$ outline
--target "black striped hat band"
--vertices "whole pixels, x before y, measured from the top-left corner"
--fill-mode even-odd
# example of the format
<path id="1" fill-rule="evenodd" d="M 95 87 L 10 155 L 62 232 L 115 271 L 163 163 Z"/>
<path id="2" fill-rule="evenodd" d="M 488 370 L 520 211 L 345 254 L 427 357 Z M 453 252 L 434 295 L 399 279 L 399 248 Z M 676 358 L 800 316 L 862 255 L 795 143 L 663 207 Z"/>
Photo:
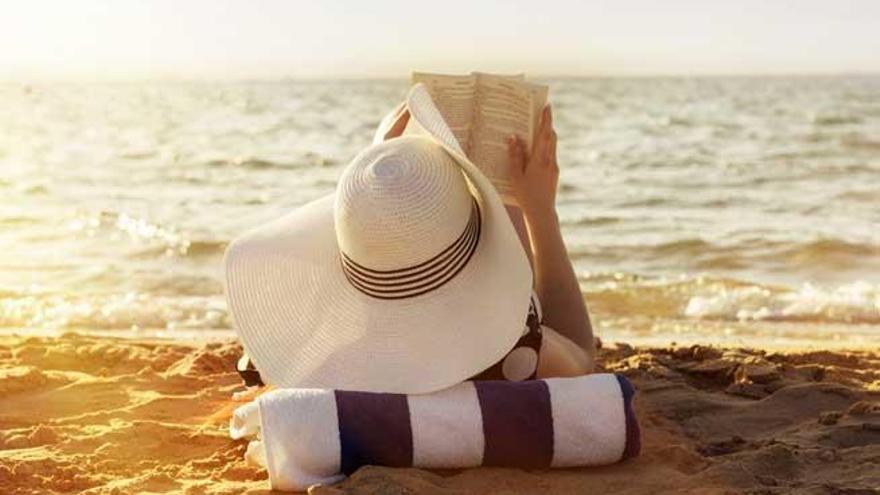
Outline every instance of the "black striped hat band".
<path id="1" fill-rule="evenodd" d="M 419 296 L 437 289 L 453 279 L 467 264 L 476 250 L 480 239 L 481 227 L 481 215 L 477 200 L 472 198 L 472 208 L 469 221 L 461 235 L 451 244 L 442 251 L 427 261 L 409 267 L 390 270 L 376 270 L 365 267 L 357 263 L 340 250 L 342 269 L 348 281 L 357 289 L 367 295 L 380 299 L 401 299 Z"/>

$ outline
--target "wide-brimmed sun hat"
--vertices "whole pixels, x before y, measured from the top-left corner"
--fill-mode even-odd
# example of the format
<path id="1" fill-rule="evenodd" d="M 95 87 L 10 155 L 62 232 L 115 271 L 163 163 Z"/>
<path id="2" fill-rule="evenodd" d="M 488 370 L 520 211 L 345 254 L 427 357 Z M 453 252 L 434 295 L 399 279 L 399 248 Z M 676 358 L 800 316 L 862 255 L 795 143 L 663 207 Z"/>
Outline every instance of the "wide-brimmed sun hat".
<path id="1" fill-rule="evenodd" d="M 244 234 L 229 245 L 225 259 L 227 300 L 243 345 L 265 383 L 280 387 L 328 388 L 395 393 L 425 393 L 449 387 L 476 374 L 500 360 L 520 338 L 528 310 L 532 279 L 529 263 L 499 195 L 489 180 L 467 159 L 423 85 L 413 86 L 403 104 L 411 113 L 406 135 L 371 145 L 356 156 L 342 174 L 335 194 L 311 202 L 283 217 Z"/>

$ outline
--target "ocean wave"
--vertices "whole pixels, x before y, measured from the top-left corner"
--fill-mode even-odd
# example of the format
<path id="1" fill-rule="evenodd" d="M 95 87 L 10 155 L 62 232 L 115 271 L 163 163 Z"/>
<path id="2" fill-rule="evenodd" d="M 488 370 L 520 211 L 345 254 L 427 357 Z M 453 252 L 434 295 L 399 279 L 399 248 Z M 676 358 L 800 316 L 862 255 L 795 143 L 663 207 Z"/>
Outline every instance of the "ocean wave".
<path id="1" fill-rule="evenodd" d="M 806 284 L 795 290 L 778 290 L 756 285 L 744 287 L 722 288 L 716 291 L 692 296 L 684 309 L 683 315 L 690 318 L 720 320 L 743 321 L 757 320 L 764 321 L 817 322 L 856 324 L 880 324 L 880 286 L 860 281 L 854 283 L 828 288 Z"/>
<path id="2" fill-rule="evenodd" d="M 875 150 L 880 150 L 880 140 L 868 138 L 860 135 L 850 136 L 845 137 L 841 140 L 841 144 L 845 147 L 855 149 L 861 149 L 874 151 Z"/>
<path id="3" fill-rule="evenodd" d="M 18 227 L 38 224 L 43 222 L 44 220 L 39 218 L 30 216 L 25 216 L 13 215 L 1 218 L 0 219 L 0 226 L 14 226 Z"/>
<path id="4" fill-rule="evenodd" d="M 19 184 L 17 188 L 21 192 L 26 195 L 46 195 L 49 191 L 49 185 L 45 182 L 28 182 Z"/>
<path id="5" fill-rule="evenodd" d="M 219 256 L 223 254 L 228 243 L 227 241 L 202 240 L 195 240 L 181 239 L 175 242 L 141 248 L 128 253 L 128 257 L 136 259 L 144 259 L 166 257 L 176 257 L 197 258 Z"/>
<path id="6" fill-rule="evenodd" d="M 224 240 L 189 240 L 186 244 L 184 254 L 189 257 L 196 257 L 222 255 L 225 250 L 228 242 Z"/>
<path id="7" fill-rule="evenodd" d="M 230 166 L 235 167 L 239 167 L 249 169 L 258 169 L 289 168 L 290 165 L 259 158 L 235 158 L 231 159 L 215 159 L 204 162 L 204 165 L 211 167 L 226 167 Z"/>
<path id="8" fill-rule="evenodd" d="M 863 122 L 863 120 L 860 116 L 828 113 L 830 114 L 817 114 L 812 116 L 811 121 L 814 124 L 820 126 L 833 126 L 849 124 L 858 124 Z"/>
<path id="9" fill-rule="evenodd" d="M 621 218 L 610 216 L 588 216 L 566 220 L 562 220 L 562 225 L 569 226 L 598 226 L 614 224 L 620 222 Z"/>
<path id="10" fill-rule="evenodd" d="M 657 244 L 651 247 L 653 254 L 657 256 L 682 255 L 695 255 L 708 252 L 713 252 L 720 248 L 707 240 L 697 238 L 688 238 Z"/>
<path id="11" fill-rule="evenodd" d="M 650 277 L 624 273 L 594 273 L 581 276 L 580 283 L 590 307 L 596 318 L 611 317 L 638 318 L 643 317 L 676 320 L 698 320 L 740 322 L 756 321 L 777 322 L 801 322 L 839 324 L 880 324 L 880 285 L 863 281 L 833 286 L 806 284 L 799 287 L 761 284 L 730 278 L 700 276 Z"/>
<path id="12" fill-rule="evenodd" d="M 108 210 L 104 210 L 95 215 L 77 218 L 69 224 L 70 230 L 88 237 L 93 237 L 102 231 L 109 231 L 123 233 L 129 240 L 144 246 L 128 254 L 131 258 L 147 258 L 165 256 L 198 257 L 214 256 L 222 254 L 228 242 L 224 240 L 208 239 L 193 239 L 173 227 L 166 226 L 138 217 L 127 214 Z"/>
<path id="13" fill-rule="evenodd" d="M 857 266 L 873 259 L 880 258 L 880 244 L 850 242 L 839 239 L 818 239 L 813 241 L 788 245 L 784 244 L 778 245 L 774 252 L 761 257 L 767 260 L 785 259 L 789 265 L 799 266 L 818 265 L 828 268 L 840 268 Z"/>
<path id="14" fill-rule="evenodd" d="M 709 241 L 698 238 L 684 238 L 654 244 L 620 245 L 609 244 L 603 245 L 592 244 L 588 246 L 569 248 L 569 254 L 573 259 L 586 258 L 598 260 L 649 260 L 664 259 L 672 263 L 675 257 L 685 257 L 691 259 L 695 259 L 708 253 L 715 253 L 727 251 L 731 249 L 720 246 Z"/>
<path id="15" fill-rule="evenodd" d="M 132 148 L 118 152 L 117 156 L 120 158 L 134 160 L 141 160 L 156 157 L 159 151 L 157 149 L 149 148 L 140 149 L 136 148 Z"/>
<path id="16" fill-rule="evenodd" d="M 574 260 L 590 260 L 596 262 L 615 262 L 648 263 L 655 265 L 660 262 L 667 266 L 677 266 L 690 271 L 769 269 L 787 271 L 808 269 L 813 272 L 856 268 L 870 264 L 880 264 L 880 245 L 869 241 L 858 242 L 829 238 L 822 238 L 804 242 L 791 242 L 769 241 L 760 237 L 742 238 L 735 241 L 722 242 L 694 237 L 688 237 L 654 244 L 623 245 L 605 244 L 576 247 L 568 251 Z"/>
<path id="17" fill-rule="evenodd" d="M 0 328 L 47 329 L 124 330 L 153 329 L 173 330 L 178 329 L 231 329 L 231 319 L 228 314 L 222 296 L 159 296 L 142 293 L 78 296 L 66 296 L 50 294 L 18 294 L 11 297 L 0 297 Z"/>
<path id="18" fill-rule="evenodd" d="M 875 203 L 880 202 L 880 188 L 873 190 L 850 190 L 841 192 L 836 195 L 837 199 L 854 201 L 859 202 Z"/>
<path id="19" fill-rule="evenodd" d="M 691 119 L 685 117 L 670 115 L 659 119 L 659 124 L 666 127 L 692 127 L 696 125 L 695 121 Z"/>
<path id="20" fill-rule="evenodd" d="M 316 166 L 328 166 L 338 164 L 335 159 L 313 152 L 305 152 L 298 156 L 296 161 L 283 161 L 254 157 L 217 158 L 203 161 L 202 165 L 212 168 L 235 167 L 252 170 L 293 169 Z"/>
<path id="21" fill-rule="evenodd" d="M 646 198 L 624 201 L 617 204 L 614 206 L 625 209 L 630 208 L 647 208 L 663 206 L 675 202 L 675 199 L 670 197 L 655 197 Z"/>
<path id="22" fill-rule="evenodd" d="M 172 297 L 189 296 L 208 297 L 221 296 L 223 292 L 223 283 L 220 277 L 210 275 L 194 274 L 171 273 L 162 275 L 146 276 L 139 280 L 132 290 L 156 296 L 165 296 Z"/>

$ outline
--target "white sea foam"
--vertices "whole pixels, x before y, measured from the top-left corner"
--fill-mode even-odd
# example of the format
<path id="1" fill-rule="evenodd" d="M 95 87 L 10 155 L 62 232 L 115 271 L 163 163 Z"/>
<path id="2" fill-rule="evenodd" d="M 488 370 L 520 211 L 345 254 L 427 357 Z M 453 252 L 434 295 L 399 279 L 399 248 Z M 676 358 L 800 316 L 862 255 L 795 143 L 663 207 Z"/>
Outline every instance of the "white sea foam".
<path id="1" fill-rule="evenodd" d="M 849 323 L 880 323 L 880 286 L 862 281 L 828 288 L 805 284 L 796 290 L 776 290 L 760 286 L 725 288 L 711 292 L 692 296 L 684 310 L 684 316 L 695 318 L 726 320 L 803 321 Z"/>
<path id="2" fill-rule="evenodd" d="M 222 296 L 159 296 L 144 294 L 128 293 L 119 295 L 93 295 L 86 297 L 51 295 L 47 296 L 33 295 L 0 298 L 0 328 L 42 329 L 51 330 L 78 329 L 113 330 L 136 330 L 219 329 L 231 329 L 231 322 Z"/>

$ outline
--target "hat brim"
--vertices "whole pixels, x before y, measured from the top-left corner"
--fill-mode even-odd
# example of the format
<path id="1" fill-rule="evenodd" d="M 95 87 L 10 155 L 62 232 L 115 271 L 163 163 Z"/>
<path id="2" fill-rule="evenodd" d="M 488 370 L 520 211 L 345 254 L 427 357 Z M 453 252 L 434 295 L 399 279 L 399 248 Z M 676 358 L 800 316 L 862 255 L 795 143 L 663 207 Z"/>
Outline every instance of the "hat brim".
<path id="1" fill-rule="evenodd" d="M 398 139 L 433 139 L 444 147 L 462 168 L 480 205 L 483 227 L 477 249 L 465 268 L 450 281 L 427 294 L 400 300 L 380 300 L 362 293 L 350 284 L 342 271 L 334 223 L 334 195 L 314 201 L 281 218 L 249 232 L 229 244 L 225 258 L 227 300 L 244 347 L 266 383 L 280 387 L 326 388 L 399 393 L 427 393 L 451 386 L 493 365 L 511 349 L 521 334 L 527 313 L 532 279 L 528 261 L 501 200 L 491 183 L 447 138 L 454 138 L 424 88 L 416 85 L 405 101 L 418 128 L 424 131 L 422 137 L 403 137 Z"/>

